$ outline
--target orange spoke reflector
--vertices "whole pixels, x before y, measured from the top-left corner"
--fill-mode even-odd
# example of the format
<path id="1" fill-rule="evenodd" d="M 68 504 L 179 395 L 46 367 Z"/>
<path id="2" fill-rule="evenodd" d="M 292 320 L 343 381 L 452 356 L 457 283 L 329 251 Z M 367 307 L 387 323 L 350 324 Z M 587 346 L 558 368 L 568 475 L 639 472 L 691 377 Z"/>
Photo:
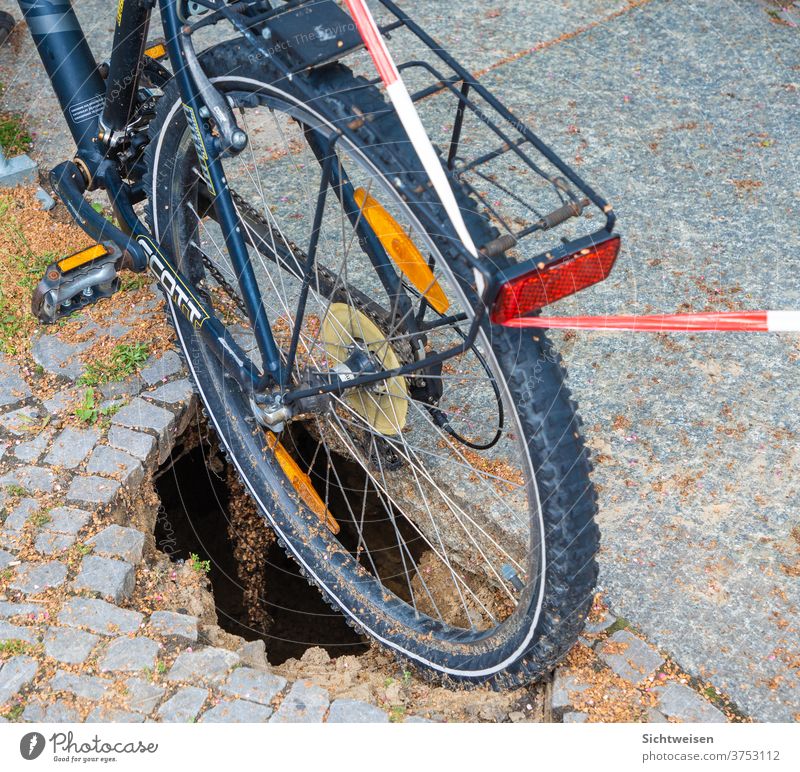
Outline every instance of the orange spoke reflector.
<path id="1" fill-rule="evenodd" d="M 363 188 L 357 188 L 354 193 L 354 197 L 366 220 L 381 242 L 384 248 L 400 270 L 435 310 L 441 314 L 445 313 L 450 305 L 449 301 L 427 262 L 406 232 L 394 218 L 381 206 L 379 202 L 367 194 Z"/>
<path id="2" fill-rule="evenodd" d="M 316 491 L 308 475 L 303 471 L 275 435 L 267 430 L 266 435 L 268 447 L 274 451 L 277 461 L 301 499 L 333 534 L 339 534 L 340 526 Z"/>
<path id="3" fill-rule="evenodd" d="M 748 311 L 744 312 L 719 312 L 649 315 L 645 316 L 625 315 L 558 317 L 532 317 L 509 319 L 504 326 L 524 328 L 549 328 L 651 332 L 797 332 L 800 328 L 800 311 Z"/>
<path id="4" fill-rule="evenodd" d="M 67 272 L 98 258 L 103 257 L 109 254 L 108 249 L 102 244 L 97 244 L 72 255 L 57 262 L 59 269 L 63 272 Z"/>

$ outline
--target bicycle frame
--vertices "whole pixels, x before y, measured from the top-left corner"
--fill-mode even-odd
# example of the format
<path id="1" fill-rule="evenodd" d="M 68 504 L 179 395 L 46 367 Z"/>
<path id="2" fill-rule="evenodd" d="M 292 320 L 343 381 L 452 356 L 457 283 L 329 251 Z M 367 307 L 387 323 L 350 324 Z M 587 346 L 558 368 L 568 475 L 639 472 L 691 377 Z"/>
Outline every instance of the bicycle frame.
<path id="1" fill-rule="evenodd" d="M 228 21 L 257 51 L 266 56 L 307 102 L 312 99 L 290 64 L 266 50 L 263 38 L 252 30 L 264 20 L 232 12 L 223 0 L 200 0 L 195 4 L 211 10 L 209 18 L 193 25 L 180 22 L 177 0 L 119 0 L 112 54 L 106 70 L 98 67 L 69 0 L 18 0 L 77 147 L 75 161 L 64 162 L 51 171 L 50 180 L 77 223 L 97 241 L 112 241 L 124 254 L 123 266 L 135 271 L 151 270 L 169 299 L 194 326 L 195 331 L 252 400 L 264 401 L 279 393 L 288 404 L 426 370 L 466 351 L 474 344 L 481 324 L 502 279 L 485 253 L 478 257 L 461 248 L 459 256 L 481 290 L 468 331 L 459 345 L 389 371 L 364 373 L 345 381 L 332 372 L 308 387 L 291 389 L 288 370 L 274 339 L 247 249 L 247 242 L 223 171 L 222 158 L 231 147 L 224 147 L 203 116 L 209 114 L 211 92 L 199 69 L 191 42 L 192 31 L 211 22 Z M 137 181 L 123 181 L 116 153 L 134 114 L 150 17 L 156 1 L 159 5 L 168 54 L 213 207 L 214 216 L 220 226 L 264 366 L 260 373 L 190 282 L 178 269 L 165 246 L 158 244 L 132 208 L 144 195 Z M 323 171 L 304 279 L 310 280 L 327 185 L 342 195 L 346 185 L 332 174 L 332 164 L 322 164 Z M 83 197 L 87 189 L 106 189 L 121 223 L 120 229 L 94 210 Z M 333 153 L 336 143 L 345 137 L 357 144 L 355 132 L 344 124 L 333 131 L 315 127 L 323 155 Z M 601 208 L 606 203 L 534 136 L 532 144 L 552 155 L 558 167 Z M 380 244 L 354 209 L 353 223 L 378 256 L 375 266 L 389 264 Z M 434 212 L 423 207 L 415 213 L 428 233 L 441 232 L 443 225 Z M 449 56 L 446 60 L 463 79 L 461 116 L 469 87 L 481 89 Z M 461 125 L 458 118 L 451 148 L 452 163 Z M 400 22 L 422 37 L 424 33 L 404 17 Z M 408 319 L 410 333 L 420 332 L 419 320 Z M 287 360 L 291 366 L 297 341 L 294 334 Z M 401 19 L 400 11 L 388 0 L 380 1 Z M 606 231 L 613 229 L 613 214 L 608 206 Z M 379 276 L 392 295 L 391 276 Z M 458 93 L 453 84 L 441 79 L 441 85 Z M 299 315 L 303 312 L 306 294 L 302 293 Z M 275 10 L 261 15 L 268 20 Z"/>

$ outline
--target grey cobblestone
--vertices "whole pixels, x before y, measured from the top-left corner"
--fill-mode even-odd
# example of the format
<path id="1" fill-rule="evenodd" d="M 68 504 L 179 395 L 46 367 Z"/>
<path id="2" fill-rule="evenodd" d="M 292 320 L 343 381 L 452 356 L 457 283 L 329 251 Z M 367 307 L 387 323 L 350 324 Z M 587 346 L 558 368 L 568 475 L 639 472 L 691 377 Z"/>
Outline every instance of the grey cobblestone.
<path id="1" fill-rule="evenodd" d="M 143 380 L 139 376 L 135 375 L 121 381 L 115 381 L 100 385 L 99 388 L 104 399 L 116 399 L 126 397 L 131 397 L 139 393 L 145 385 Z"/>
<path id="2" fill-rule="evenodd" d="M 202 715 L 199 721 L 205 723 L 258 723 L 267 721 L 273 712 L 271 708 L 244 700 L 238 699 L 234 700 L 223 700 Z"/>
<path id="3" fill-rule="evenodd" d="M 74 544 L 76 540 L 76 536 L 67 534 L 53 533 L 49 531 L 42 531 L 37 535 L 34 546 L 37 552 L 47 556 L 57 554 L 67 549 Z"/>
<path id="4" fill-rule="evenodd" d="M 159 646 L 155 641 L 143 637 L 127 638 L 117 638 L 110 643 L 99 665 L 101 671 L 118 671 L 133 672 L 142 670 L 146 668 L 153 669 L 155 665 L 155 661 Z"/>
<path id="5" fill-rule="evenodd" d="M 137 631 L 143 619 L 143 614 L 133 611 L 121 609 L 103 600 L 84 598 L 73 598 L 65 603 L 58 615 L 58 622 L 73 627 L 85 627 L 97 633 L 107 635 L 131 633 Z"/>
<path id="6" fill-rule="evenodd" d="M 286 696 L 277 711 L 270 720 L 271 723 L 318 723 L 322 721 L 329 706 L 329 696 L 326 690 L 308 681 L 297 681 Z"/>
<path id="7" fill-rule="evenodd" d="M 130 710 L 145 714 L 149 714 L 154 710 L 161 700 L 165 693 L 165 688 L 153 684 L 139 678 L 131 677 L 125 681 L 127 691 L 126 698 L 126 702 L 127 706 Z"/>
<path id="8" fill-rule="evenodd" d="M 96 701 L 102 698 L 113 682 L 95 676 L 79 675 L 59 669 L 50 681 L 50 687 L 53 692 L 64 691 L 72 693 L 77 696 Z"/>
<path id="9" fill-rule="evenodd" d="M 164 637 L 171 637 L 183 639 L 190 642 L 196 642 L 198 637 L 198 618 L 193 616 L 167 611 L 157 611 L 152 614 L 150 618 L 150 626 L 154 632 Z"/>
<path id="10" fill-rule="evenodd" d="M 96 447 L 88 462 L 86 471 L 91 474 L 96 474 L 117 479 L 124 485 L 135 487 L 143 480 L 144 472 L 140 461 L 124 451 L 116 449 L 106 445 Z"/>
<path id="11" fill-rule="evenodd" d="M 664 661 L 662 656 L 651 646 L 627 630 L 618 630 L 598 647 L 597 651 L 600 658 L 620 676 L 632 683 L 637 683 L 655 671 Z M 613 653 L 613 649 L 609 648 L 609 644 L 623 644 L 626 648 L 620 653 Z"/>
<path id="12" fill-rule="evenodd" d="M 39 605 L 28 603 L 16 603 L 5 601 L 0 601 L 0 618 L 12 618 L 18 616 L 28 616 L 32 614 L 36 614 L 41 610 Z"/>
<path id="13" fill-rule="evenodd" d="M 58 699 L 53 703 L 45 706 L 40 703 L 32 703 L 27 705 L 22 715 L 23 721 L 34 723 L 78 723 L 80 720 L 80 716 L 77 710 L 62 699 Z"/>
<path id="14" fill-rule="evenodd" d="M 44 401 L 43 405 L 47 413 L 53 415 L 58 415 L 64 412 L 70 405 L 78 400 L 78 391 L 74 388 L 70 387 L 65 389 L 60 390 L 49 399 Z"/>
<path id="15" fill-rule="evenodd" d="M 169 411 L 137 397 L 118 412 L 112 420 L 115 425 L 136 429 L 152 431 L 158 437 L 160 460 L 167 456 L 171 433 L 175 426 L 175 416 Z"/>
<path id="16" fill-rule="evenodd" d="M 109 430 L 107 439 L 110 446 L 127 452 L 144 463 L 148 463 L 155 456 L 156 448 L 156 439 L 151 435 L 120 426 L 112 426 Z"/>
<path id="17" fill-rule="evenodd" d="M 37 424 L 40 414 L 37 408 L 30 406 L 25 406 L 0 415 L 0 426 L 8 432 L 19 437 L 24 436 L 31 431 L 33 427 Z"/>
<path id="18" fill-rule="evenodd" d="M 174 407 L 191 403 L 194 398 L 195 393 L 191 382 L 187 379 L 180 379 L 163 385 L 150 392 L 143 395 L 147 398 L 160 403 Z"/>
<path id="19" fill-rule="evenodd" d="M 267 660 L 264 640 L 258 639 L 257 640 L 245 642 L 237 651 L 240 657 L 241 664 L 246 666 L 264 671 L 269 669 L 269 664 Z"/>
<path id="20" fill-rule="evenodd" d="M 113 502 L 121 487 L 120 482 L 96 476 L 76 476 L 71 483 L 67 495 L 67 502 L 91 507 L 107 505 Z"/>
<path id="21" fill-rule="evenodd" d="M 83 558 L 80 571 L 73 584 L 74 589 L 88 589 L 104 597 L 110 597 L 117 603 L 130 597 L 135 587 L 135 571 L 132 565 L 124 561 L 90 555 Z"/>
<path id="22" fill-rule="evenodd" d="M 616 617 L 607 611 L 604 611 L 600 620 L 596 622 L 587 621 L 584 628 L 584 633 L 596 634 L 604 631 L 613 625 L 616 621 Z"/>
<path id="23" fill-rule="evenodd" d="M 653 690 L 659 698 L 659 708 L 668 718 L 689 723 L 727 723 L 724 714 L 686 685 L 673 682 L 661 687 L 657 687 Z"/>
<path id="24" fill-rule="evenodd" d="M 388 715 L 382 710 L 376 706 L 362 701 L 343 699 L 338 699 L 331 704 L 326 723 L 389 723 Z"/>
<path id="25" fill-rule="evenodd" d="M 150 386 L 157 384 L 182 371 L 182 363 L 180 357 L 176 352 L 169 350 L 163 356 L 156 360 L 148 363 L 140 372 L 141 378 Z"/>
<path id="26" fill-rule="evenodd" d="M 142 723 L 145 717 L 139 714 L 103 705 L 98 705 L 89 713 L 86 719 L 86 723 Z"/>
<path id="27" fill-rule="evenodd" d="M 20 443 L 14 447 L 13 454 L 20 460 L 29 463 L 34 464 L 38 462 L 45 450 L 52 435 L 51 431 L 42 431 L 32 440 Z"/>
<path id="28" fill-rule="evenodd" d="M 30 643 L 35 643 L 38 637 L 36 631 L 30 628 L 22 627 L 11 624 L 5 621 L 0 621 L 0 642 L 7 641 L 20 641 Z"/>
<path id="29" fill-rule="evenodd" d="M 50 450 L 45 458 L 45 463 L 55 466 L 70 469 L 75 469 L 81 464 L 101 437 L 99 431 L 92 429 L 78 429 L 71 427 L 67 427 L 56 437 Z"/>
<path id="30" fill-rule="evenodd" d="M 38 663 L 32 658 L 24 655 L 20 655 L 11 658 L 0 665 L 0 705 L 2 705 L 18 693 L 20 689 L 33 679 L 38 669 Z"/>
<path id="31" fill-rule="evenodd" d="M 159 708 L 158 714 L 161 721 L 174 723 L 181 722 L 188 722 L 194 720 L 202 707 L 209 694 L 208 690 L 196 687 L 188 686 L 179 690 Z"/>
<path id="32" fill-rule="evenodd" d="M 14 555 L 4 550 L 0 549 L 0 570 L 6 568 L 9 564 L 15 560 Z"/>
<path id="33" fill-rule="evenodd" d="M 563 723 L 585 723 L 588 719 L 588 714 L 583 712 L 569 712 L 564 715 L 562 719 Z"/>
<path id="34" fill-rule="evenodd" d="M 5 356 L 0 353 L 0 407 L 6 407 L 17 403 L 32 395 L 30 389 L 22 378 L 17 367 L 7 360 Z"/>
<path id="35" fill-rule="evenodd" d="M 31 350 L 32 355 L 37 364 L 53 375 L 60 375 L 74 381 L 82 374 L 85 368 L 84 364 L 80 361 L 79 354 L 87 349 L 92 345 L 92 341 L 88 340 L 80 343 L 70 343 L 63 341 L 56 335 L 45 335 L 39 337 L 34 343 Z"/>
<path id="36" fill-rule="evenodd" d="M 287 683 L 286 679 L 282 677 L 251 668 L 241 667 L 235 669 L 222 688 L 224 692 L 238 698 L 261 703 L 266 705 L 271 703 L 272 699 L 284 689 Z"/>
<path id="37" fill-rule="evenodd" d="M 40 467 L 27 465 L 28 466 L 21 466 L 7 473 L 0 478 L 0 486 L 16 485 L 32 493 L 51 493 L 55 485 L 56 477 L 52 471 L 48 469 Z"/>
<path id="38" fill-rule="evenodd" d="M 575 676 L 567 672 L 562 668 L 558 668 L 554 677 L 551 704 L 554 709 L 562 709 L 567 707 L 572 704 L 571 695 L 584 691 L 589 687 L 588 683 L 580 683 Z"/>
<path id="39" fill-rule="evenodd" d="M 77 534 L 79 530 L 87 524 L 91 518 L 91 514 L 87 511 L 72 507 L 56 507 L 49 511 L 50 520 L 47 524 L 47 530 L 64 534 Z"/>
<path id="40" fill-rule="evenodd" d="M 40 505 L 38 501 L 32 498 L 20 498 L 20 500 L 7 516 L 3 525 L 6 530 L 21 532 L 23 529 L 29 517 L 40 509 Z"/>
<path id="41" fill-rule="evenodd" d="M 198 651 L 181 653 L 176 659 L 167 676 L 168 681 L 213 682 L 220 682 L 232 667 L 239 662 L 239 656 L 233 652 L 221 648 L 209 647 Z"/>
<path id="42" fill-rule="evenodd" d="M 139 564 L 142 559 L 145 537 L 142 532 L 132 528 L 123 527 L 115 524 L 109 526 L 88 540 L 85 544 L 93 546 L 94 553 L 101 556 L 119 558 L 133 564 Z"/>
<path id="43" fill-rule="evenodd" d="M 16 576 L 10 587 L 28 595 L 38 594 L 50 588 L 60 586 L 65 581 L 67 573 L 66 564 L 56 561 L 41 563 L 24 563 L 16 568 Z"/>
<path id="44" fill-rule="evenodd" d="M 50 626 L 47 631 L 43 640 L 46 655 L 66 664 L 82 664 L 90 654 L 94 646 L 100 639 L 97 635 L 76 629 Z"/>

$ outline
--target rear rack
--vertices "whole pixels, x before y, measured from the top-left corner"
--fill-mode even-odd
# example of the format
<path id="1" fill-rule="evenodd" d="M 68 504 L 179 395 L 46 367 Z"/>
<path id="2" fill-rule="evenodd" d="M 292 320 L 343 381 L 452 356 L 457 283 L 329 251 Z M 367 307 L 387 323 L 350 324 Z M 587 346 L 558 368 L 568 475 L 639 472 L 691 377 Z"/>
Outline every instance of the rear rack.
<path id="1" fill-rule="evenodd" d="M 403 34 L 416 39 L 398 41 L 391 50 L 415 50 L 416 57 L 397 64 L 435 145 L 447 162 L 448 169 L 477 199 L 500 232 L 504 246 L 516 244 L 507 254 L 516 262 L 526 260 L 526 266 L 515 266 L 514 274 L 551 260 L 554 256 L 547 250 L 548 232 L 560 226 L 559 235 L 564 244 L 603 241 L 613 231 L 616 219 L 612 206 L 465 68 L 391 0 L 375 0 L 387 11 L 377 20 L 382 33 L 389 38 Z M 599 230 L 580 222 L 597 216 L 598 211 L 605 221 Z"/>

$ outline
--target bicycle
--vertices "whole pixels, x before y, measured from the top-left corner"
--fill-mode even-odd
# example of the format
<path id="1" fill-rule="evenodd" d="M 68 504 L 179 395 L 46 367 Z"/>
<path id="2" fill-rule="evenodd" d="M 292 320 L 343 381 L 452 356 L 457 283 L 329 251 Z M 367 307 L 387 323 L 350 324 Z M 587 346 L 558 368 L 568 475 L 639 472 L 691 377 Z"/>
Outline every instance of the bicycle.
<path id="1" fill-rule="evenodd" d="M 599 539 L 589 461 L 559 359 L 540 330 L 511 329 L 510 322 L 607 277 L 620 247 L 613 208 L 392 0 L 379 0 L 381 22 L 376 22 L 361 1 L 158 0 L 165 40 L 147 45 L 154 2 L 119 1 L 111 60 L 98 66 L 71 7 L 65 0 L 19 0 L 76 144 L 76 157 L 51 170 L 51 185 L 74 219 L 98 245 L 49 266 L 31 301 L 37 318 L 48 324 L 114 293 L 122 270 L 151 271 L 165 295 L 177 339 L 210 419 L 231 461 L 281 543 L 308 578 L 352 625 L 428 675 L 444 681 L 511 687 L 545 675 L 577 640 L 592 602 Z M 116 216 L 112 223 L 88 205 L 85 193 L 105 189 Z M 231 29 L 234 37 L 197 53 L 195 34 Z M 389 55 L 386 40 L 414 55 L 397 66 Z M 423 129 L 418 109 L 439 129 L 435 146 Z M 599 211 L 603 225 L 584 232 Z"/>

